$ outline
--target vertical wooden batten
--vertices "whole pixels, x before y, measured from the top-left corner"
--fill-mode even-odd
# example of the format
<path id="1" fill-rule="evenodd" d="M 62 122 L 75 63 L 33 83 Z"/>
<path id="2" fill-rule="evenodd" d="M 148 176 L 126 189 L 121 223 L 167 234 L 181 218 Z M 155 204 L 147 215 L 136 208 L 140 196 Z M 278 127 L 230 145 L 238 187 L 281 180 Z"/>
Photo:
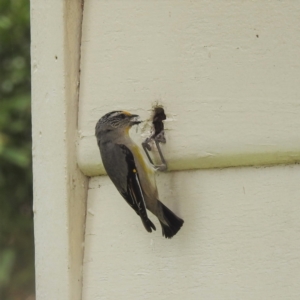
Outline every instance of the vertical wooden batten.
<path id="1" fill-rule="evenodd" d="M 32 125 L 33 147 L 34 199 L 35 242 L 36 268 L 36 293 L 37 299 L 65 299 L 74 300 L 81 299 L 82 279 L 82 266 L 87 179 L 78 168 L 76 158 L 79 79 L 81 27 L 83 6 L 81 0 L 47 1 L 31 0 L 31 33 L 32 43 L 31 47 L 32 65 Z"/>

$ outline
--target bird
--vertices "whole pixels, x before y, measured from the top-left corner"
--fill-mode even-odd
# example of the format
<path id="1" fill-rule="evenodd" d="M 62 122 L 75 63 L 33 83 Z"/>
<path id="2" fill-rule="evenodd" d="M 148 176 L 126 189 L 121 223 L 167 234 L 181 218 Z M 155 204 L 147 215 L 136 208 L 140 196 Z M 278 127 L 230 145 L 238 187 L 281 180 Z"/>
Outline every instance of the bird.
<path id="1" fill-rule="evenodd" d="M 130 137 L 129 131 L 132 126 L 140 124 L 139 116 L 128 112 L 119 110 L 121 111 L 113 111 L 106 114 L 100 118 L 95 127 L 95 134 L 103 164 L 107 174 L 121 195 L 140 218 L 145 228 L 149 232 L 157 229 L 148 216 L 147 210 L 153 213 L 158 219 L 162 228 L 162 235 L 166 238 L 172 238 L 180 229 L 185 221 L 177 216 L 166 206 L 159 200 L 155 177 L 155 170 L 144 158 L 139 147 Z"/>

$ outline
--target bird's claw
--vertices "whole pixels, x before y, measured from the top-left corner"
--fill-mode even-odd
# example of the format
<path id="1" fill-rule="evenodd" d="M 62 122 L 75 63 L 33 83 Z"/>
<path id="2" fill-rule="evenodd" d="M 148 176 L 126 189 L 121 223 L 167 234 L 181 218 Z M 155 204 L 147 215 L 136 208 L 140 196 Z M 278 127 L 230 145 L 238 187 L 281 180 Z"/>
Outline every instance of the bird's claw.
<path id="1" fill-rule="evenodd" d="M 157 136 L 155 136 L 154 140 L 158 142 L 158 143 L 162 143 L 164 144 L 166 143 L 166 139 L 164 135 L 164 131 L 160 132 Z"/>
<path id="2" fill-rule="evenodd" d="M 165 159 L 162 153 L 159 143 L 166 143 L 166 140 L 164 136 L 164 133 L 163 130 L 160 134 L 154 137 L 146 138 L 146 139 L 142 144 L 144 150 L 149 160 L 149 162 L 153 165 L 155 169 L 162 172 L 167 170 L 167 164 Z M 151 140 L 154 140 L 162 163 L 161 165 L 155 165 L 148 152 L 149 151 L 153 150 L 152 149 L 150 144 Z"/>
<path id="3" fill-rule="evenodd" d="M 145 149 L 145 148 L 149 151 L 151 151 L 151 145 L 149 144 L 151 139 L 149 138 L 147 138 L 142 144 L 143 148 Z"/>
<path id="4" fill-rule="evenodd" d="M 144 150 L 150 162 L 154 167 L 157 170 L 162 171 L 166 171 L 167 169 L 167 164 L 160 147 L 160 143 L 166 144 L 166 139 L 164 133 L 164 125 L 163 121 L 166 120 L 166 116 L 163 108 L 159 106 L 158 106 L 154 108 L 154 114 L 152 120 L 152 126 L 153 124 L 152 131 L 152 135 L 145 140 L 142 144 Z M 155 166 L 148 152 L 152 150 L 150 143 L 153 140 L 155 143 L 160 157 L 161 163 L 162 164 Z"/>
<path id="5" fill-rule="evenodd" d="M 165 164 L 161 164 L 163 165 L 154 166 L 155 170 L 162 172 L 166 171 L 167 170 L 167 166 Z"/>

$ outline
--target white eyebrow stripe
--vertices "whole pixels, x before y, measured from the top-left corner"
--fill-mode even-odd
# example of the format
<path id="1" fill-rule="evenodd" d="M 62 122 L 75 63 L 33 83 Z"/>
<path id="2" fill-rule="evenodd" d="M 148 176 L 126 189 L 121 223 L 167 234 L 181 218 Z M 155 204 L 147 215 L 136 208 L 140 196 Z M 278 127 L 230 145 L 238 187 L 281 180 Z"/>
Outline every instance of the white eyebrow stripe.
<path id="1" fill-rule="evenodd" d="M 118 116 L 119 114 L 120 116 L 120 112 L 117 112 L 113 113 L 113 114 L 109 116 L 109 118 Z"/>

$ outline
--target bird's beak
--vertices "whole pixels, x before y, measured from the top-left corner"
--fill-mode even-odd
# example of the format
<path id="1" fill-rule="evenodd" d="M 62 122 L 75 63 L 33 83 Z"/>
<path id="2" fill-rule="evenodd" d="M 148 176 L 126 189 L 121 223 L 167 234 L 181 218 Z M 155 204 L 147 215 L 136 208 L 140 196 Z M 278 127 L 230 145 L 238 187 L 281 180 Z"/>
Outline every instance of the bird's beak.
<path id="1" fill-rule="evenodd" d="M 130 126 L 136 125 L 141 123 L 143 122 L 138 120 L 139 116 L 139 115 L 132 114 L 130 117 Z"/>

